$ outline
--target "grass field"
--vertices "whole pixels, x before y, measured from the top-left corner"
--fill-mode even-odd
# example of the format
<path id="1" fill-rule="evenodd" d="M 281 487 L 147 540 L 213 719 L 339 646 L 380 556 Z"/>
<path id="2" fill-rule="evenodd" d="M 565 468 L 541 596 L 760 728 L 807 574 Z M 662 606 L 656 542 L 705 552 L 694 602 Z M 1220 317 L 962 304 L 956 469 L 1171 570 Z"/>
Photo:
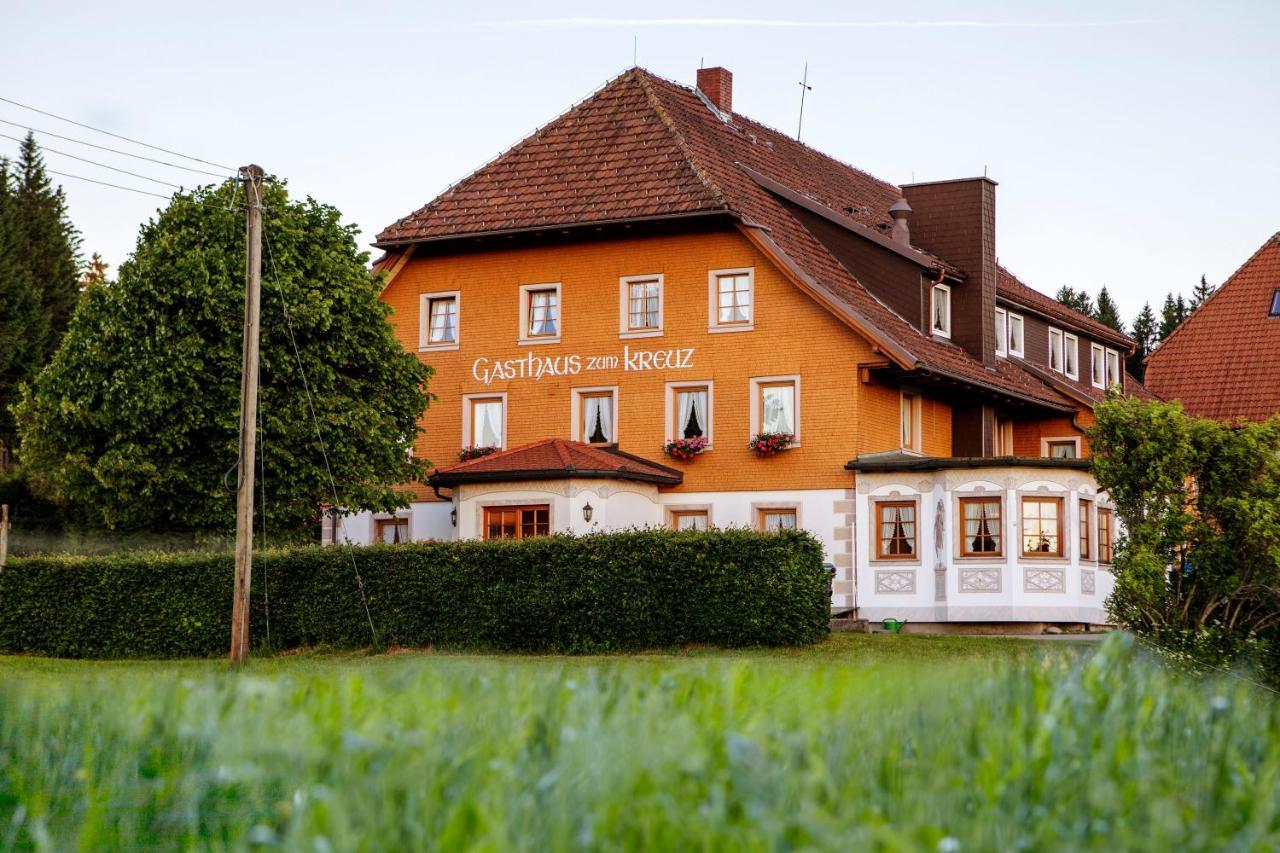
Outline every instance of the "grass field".
<path id="1" fill-rule="evenodd" d="M 1119 636 L 1102 644 L 989 639 L 836 635 L 819 647 L 781 652 L 724 652 L 703 649 L 629 657 L 565 658 L 408 654 L 367 657 L 307 655 L 258 661 L 241 674 L 209 661 L 93 663 L 0 657 L 0 846 L 43 849 L 248 848 L 324 850 L 789 849 L 1049 850 L 1056 849 L 1270 849 L 1280 845 L 1280 715 L 1273 697 L 1238 679 L 1204 680 L 1173 675 Z"/>

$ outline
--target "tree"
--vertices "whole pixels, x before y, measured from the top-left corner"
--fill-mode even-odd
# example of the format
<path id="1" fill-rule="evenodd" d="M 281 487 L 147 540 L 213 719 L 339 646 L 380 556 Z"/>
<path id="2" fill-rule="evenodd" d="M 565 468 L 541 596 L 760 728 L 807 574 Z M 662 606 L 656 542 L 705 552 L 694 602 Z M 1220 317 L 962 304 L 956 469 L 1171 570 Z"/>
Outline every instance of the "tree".
<path id="1" fill-rule="evenodd" d="M 1157 322 L 1153 311 L 1149 303 L 1145 303 L 1142 309 L 1133 322 L 1131 335 L 1136 342 L 1136 348 L 1134 354 L 1128 359 L 1127 366 L 1128 372 L 1140 381 L 1144 380 L 1146 364 L 1145 359 L 1152 352 L 1157 341 Z"/>
<path id="2" fill-rule="evenodd" d="M 107 284 L 109 267 L 98 252 L 93 252 L 80 277 L 80 289 L 84 289 Z"/>
<path id="3" fill-rule="evenodd" d="M 177 194 L 167 208 L 143 227 L 134 254 L 120 266 L 115 283 L 85 291 L 60 350 L 18 405 L 23 462 L 40 493 L 80 505 L 93 521 L 113 528 L 228 530 L 233 524 L 242 336 L 245 233 L 242 215 L 229 209 L 235 187 L 230 183 Z M 339 211 L 310 199 L 292 202 L 282 182 L 266 183 L 260 385 L 262 487 L 267 522 L 278 530 L 306 523 L 320 504 L 334 502 L 326 469 L 331 467 L 340 507 L 388 511 L 409 501 L 404 484 L 421 476 L 424 463 L 409 454 L 427 400 L 430 370 L 398 343 L 379 297 L 381 284 L 367 270 L 368 255 L 357 248 L 355 226 L 341 224 Z"/>
<path id="4" fill-rule="evenodd" d="M 1078 291 L 1067 284 L 1060 288 L 1055 297 L 1057 301 L 1078 312 L 1087 316 L 1093 316 L 1094 310 L 1092 299 L 1084 289 Z"/>
<path id="5" fill-rule="evenodd" d="M 1217 288 L 1208 284 L 1206 276 L 1202 274 L 1200 281 L 1193 289 L 1188 309 L 1188 313 L 1195 310 L 1209 298 Z"/>
<path id="6" fill-rule="evenodd" d="M 37 369 L 46 363 L 58 346 L 77 302 L 79 293 L 79 234 L 68 218 L 64 193 L 61 187 L 54 187 L 47 173 L 34 134 L 29 133 L 21 144 L 16 166 L 15 200 L 17 212 L 20 257 L 41 295 L 41 302 L 48 315 L 48 331 L 39 360 L 33 367 Z"/>
<path id="7" fill-rule="evenodd" d="M 1162 308 L 1161 317 L 1158 335 L 1158 340 L 1162 342 L 1170 336 L 1186 317 L 1188 313 L 1186 302 L 1180 294 L 1175 298 L 1172 294 L 1168 294 Z"/>
<path id="8" fill-rule="evenodd" d="M 8 160 L 0 159 L 0 457 L 8 459 L 8 451 L 16 446 L 16 429 L 10 408 L 18 400 L 20 384 L 34 376 L 36 366 L 42 362 L 48 332 L 48 315 L 41 303 L 40 293 L 25 261 L 18 203 Z"/>
<path id="9" fill-rule="evenodd" d="M 1099 292 L 1095 311 L 1093 315 L 1096 320 L 1122 333 L 1126 332 L 1120 317 L 1119 308 L 1110 296 L 1105 284 Z"/>
<path id="10" fill-rule="evenodd" d="M 1095 407 L 1096 425 L 1089 430 L 1093 469 L 1100 487 L 1108 492 L 1127 530 L 1114 557 L 1115 589 L 1107 604 L 1116 620 L 1166 647 L 1216 665 L 1252 649 L 1268 660 L 1273 678 L 1280 676 L 1280 516 L 1280 417 L 1261 424 L 1227 424 L 1188 417 L 1177 403 L 1144 402 L 1131 397 L 1114 396 Z"/>

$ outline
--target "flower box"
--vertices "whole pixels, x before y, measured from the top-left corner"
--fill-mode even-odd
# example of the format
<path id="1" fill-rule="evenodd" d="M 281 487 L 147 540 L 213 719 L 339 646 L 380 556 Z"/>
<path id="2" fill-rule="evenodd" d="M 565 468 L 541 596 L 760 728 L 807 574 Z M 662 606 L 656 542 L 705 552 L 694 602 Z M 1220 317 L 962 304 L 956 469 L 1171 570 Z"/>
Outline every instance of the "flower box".
<path id="1" fill-rule="evenodd" d="M 750 440 L 748 448 L 759 457 L 764 458 L 772 456 L 789 448 L 794 442 L 794 435 L 789 433 L 759 433 Z"/>
<path id="2" fill-rule="evenodd" d="M 705 450 L 707 446 L 707 440 L 701 436 L 679 439 L 667 443 L 664 448 L 666 453 L 675 459 L 686 462 L 691 460 Z"/>
<path id="3" fill-rule="evenodd" d="M 459 454 L 459 461 L 463 462 L 479 458 L 493 454 L 499 450 L 497 446 L 479 446 L 477 447 L 464 447 Z"/>

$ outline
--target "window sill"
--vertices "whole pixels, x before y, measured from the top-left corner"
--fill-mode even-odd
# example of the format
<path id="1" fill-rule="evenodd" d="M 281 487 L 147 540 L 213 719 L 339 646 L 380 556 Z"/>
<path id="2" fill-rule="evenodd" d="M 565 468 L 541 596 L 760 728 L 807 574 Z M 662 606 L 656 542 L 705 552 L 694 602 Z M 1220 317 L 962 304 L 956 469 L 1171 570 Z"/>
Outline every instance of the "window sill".
<path id="1" fill-rule="evenodd" d="M 1006 557 L 1001 554 L 984 554 L 978 555 L 968 555 L 958 556 L 954 558 L 957 563 L 968 565 L 987 563 L 993 566 L 1005 566 Z"/>
<path id="2" fill-rule="evenodd" d="M 898 559 L 890 558 L 877 557 L 870 559 L 869 563 L 872 567 L 885 568 L 897 567 L 902 568 L 918 568 L 922 566 L 922 562 L 918 557 L 902 558 Z"/>
<path id="3" fill-rule="evenodd" d="M 548 345 L 561 343 L 560 335 L 553 337 L 518 338 L 517 344 L 521 346 Z"/>
<path id="4" fill-rule="evenodd" d="M 623 331 L 619 333 L 619 339 L 636 339 L 661 337 L 665 334 L 662 328 L 651 330 L 633 330 Z"/>
<path id="5" fill-rule="evenodd" d="M 1018 560 L 1032 561 L 1037 563 L 1071 565 L 1072 561 L 1068 558 L 1062 555 L 1044 554 L 1021 554 Z"/>
<path id="6" fill-rule="evenodd" d="M 443 352 L 456 351 L 460 348 L 458 343 L 449 344 L 429 345 L 419 347 L 419 352 L 425 353 L 428 352 Z"/>
<path id="7" fill-rule="evenodd" d="M 746 332 L 754 331 L 754 324 L 724 326 L 714 325 L 707 328 L 708 333 L 723 333 Z"/>

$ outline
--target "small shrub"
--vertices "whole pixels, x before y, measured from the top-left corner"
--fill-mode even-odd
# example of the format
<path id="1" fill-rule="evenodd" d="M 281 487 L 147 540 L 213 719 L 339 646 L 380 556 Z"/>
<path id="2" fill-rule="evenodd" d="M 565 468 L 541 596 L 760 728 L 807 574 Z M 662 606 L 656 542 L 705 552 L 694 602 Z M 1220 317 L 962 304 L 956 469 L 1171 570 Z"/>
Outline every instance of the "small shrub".
<path id="1" fill-rule="evenodd" d="M 449 647 L 557 652 L 625 651 L 700 643 L 726 647 L 796 645 L 816 642 L 828 631 L 829 597 L 820 543 L 803 532 L 641 530 L 583 537 L 553 536 L 521 541 L 428 542 L 364 548 L 306 547 L 255 554 L 251 618 L 255 646 L 265 647 L 268 619 L 273 648 L 321 645 L 350 648 L 370 646 Z M 13 559 L 0 576 L 0 650 L 72 657 L 177 657 L 222 655 L 228 646 L 233 574 L 232 554 L 133 554 L 100 557 L 48 557 Z M 368 618 L 354 574 L 358 569 L 368 605 Z"/>

